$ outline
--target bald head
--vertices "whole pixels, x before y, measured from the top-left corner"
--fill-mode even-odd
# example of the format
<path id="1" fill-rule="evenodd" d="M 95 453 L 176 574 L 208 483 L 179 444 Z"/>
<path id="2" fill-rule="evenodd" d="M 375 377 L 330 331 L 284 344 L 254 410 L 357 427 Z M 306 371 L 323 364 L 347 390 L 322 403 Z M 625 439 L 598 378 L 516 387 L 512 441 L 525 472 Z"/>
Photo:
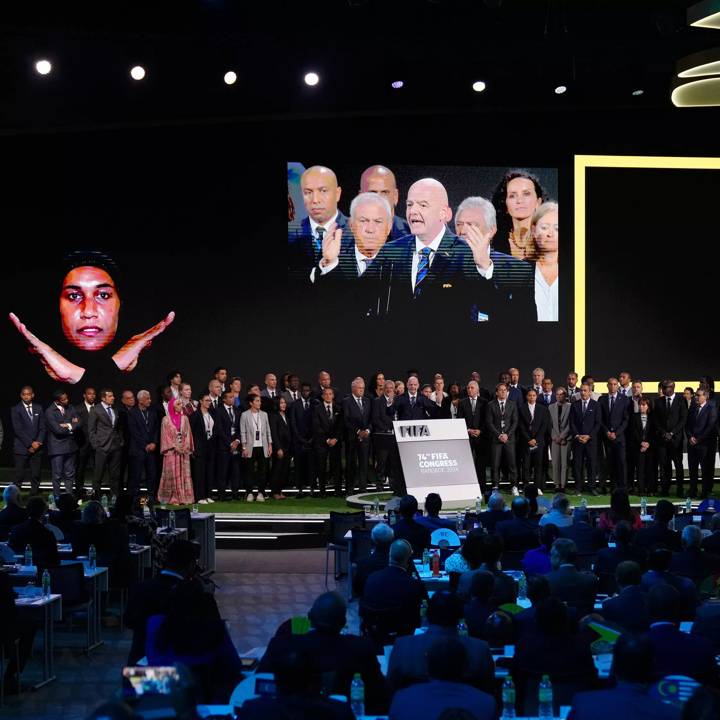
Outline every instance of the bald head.
<path id="1" fill-rule="evenodd" d="M 345 625 L 346 621 L 346 605 L 343 599 L 335 592 L 327 592 L 320 595 L 315 601 L 308 614 L 312 627 L 318 630 L 334 633 L 339 633 Z"/>
<path id="2" fill-rule="evenodd" d="M 300 182 L 304 205 L 311 219 L 319 224 L 324 224 L 331 220 L 337 211 L 337 205 L 340 199 L 341 189 L 338 184 L 336 175 L 332 170 L 324 166 L 317 165 L 309 168 L 302 174 Z"/>
<path id="3" fill-rule="evenodd" d="M 450 207 L 446 190 L 440 182 L 432 178 L 425 178 L 415 182 L 409 189 L 406 206 L 407 210 L 406 215 L 412 233 L 420 239 L 424 244 L 429 245 L 438 235 L 452 218 L 452 211 Z"/>
<path id="4" fill-rule="evenodd" d="M 384 166 L 380 165 L 373 165 L 365 170 L 362 174 L 360 180 L 360 192 L 364 193 L 368 192 L 377 193 L 387 200 L 394 212 L 398 202 L 399 195 L 394 174 L 391 170 Z"/>

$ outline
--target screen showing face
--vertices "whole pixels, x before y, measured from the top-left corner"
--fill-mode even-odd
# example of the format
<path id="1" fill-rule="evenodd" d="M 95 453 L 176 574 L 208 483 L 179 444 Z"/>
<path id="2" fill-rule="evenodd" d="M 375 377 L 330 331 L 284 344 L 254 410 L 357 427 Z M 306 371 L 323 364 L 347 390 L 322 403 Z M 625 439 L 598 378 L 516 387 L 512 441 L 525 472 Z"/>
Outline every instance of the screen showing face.
<path id="1" fill-rule="evenodd" d="M 288 161 L 288 280 L 307 296 L 314 297 L 325 308 L 341 303 L 346 320 L 391 319 L 404 322 L 435 315 L 456 328 L 511 320 L 523 323 L 559 321 L 559 231 L 556 169 L 540 168 L 522 169 L 453 167 L 337 165 L 333 167 Z"/>

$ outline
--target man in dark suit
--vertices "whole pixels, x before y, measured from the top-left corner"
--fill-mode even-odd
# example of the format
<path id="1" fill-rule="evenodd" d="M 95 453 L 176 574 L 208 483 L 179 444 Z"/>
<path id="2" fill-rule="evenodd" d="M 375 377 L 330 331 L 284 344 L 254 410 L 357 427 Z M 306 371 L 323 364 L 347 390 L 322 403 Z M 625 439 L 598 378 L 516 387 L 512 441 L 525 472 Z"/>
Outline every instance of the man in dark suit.
<path id="1" fill-rule="evenodd" d="M 19 489 L 13 484 L 9 484 L 3 491 L 3 500 L 5 505 L 4 509 L 0 511 L 0 539 L 6 542 L 9 533 L 13 527 L 23 522 L 27 519 L 27 510 L 19 504 L 21 498 Z"/>
<path id="2" fill-rule="evenodd" d="M 495 531 L 503 540 L 505 550 L 514 551 L 525 551 L 538 547 L 538 526 L 528 519 L 530 509 L 528 501 L 522 497 L 517 497 L 512 500 L 511 508 L 513 519 L 499 522 L 495 526 Z"/>
<path id="3" fill-rule="evenodd" d="M 140 491 L 141 479 L 144 471 L 146 485 L 150 498 L 156 498 L 157 486 L 156 451 L 159 440 L 159 428 L 158 417 L 151 407 L 151 396 L 148 390 L 140 390 L 137 394 L 137 404 L 128 411 L 127 420 L 129 439 L 129 492 L 136 497 Z"/>
<path id="4" fill-rule="evenodd" d="M 372 400 L 372 412 L 371 416 L 373 449 L 376 462 L 376 472 L 380 483 L 387 477 L 394 495 L 400 497 L 405 495 L 406 491 L 393 422 L 398 418 L 397 401 L 394 382 L 387 379 L 384 384 L 384 391 L 383 395 Z"/>
<path id="5" fill-rule="evenodd" d="M 477 519 L 482 528 L 488 533 L 493 533 L 497 525 L 502 522 L 512 520 L 513 515 L 511 511 L 507 509 L 503 496 L 498 492 L 494 492 L 488 500 L 487 509 L 479 514 Z"/>
<path id="6" fill-rule="evenodd" d="M 88 466 L 94 467 L 94 451 L 89 441 L 88 431 L 89 423 L 89 414 L 96 401 L 96 390 L 92 387 L 86 387 L 83 391 L 82 401 L 75 406 L 79 421 L 78 427 L 75 431 L 75 440 L 78 448 L 75 477 L 75 497 L 80 500 L 84 498 L 84 491 L 85 473 Z"/>
<path id="7" fill-rule="evenodd" d="M 582 555 L 590 555 L 594 554 L 601 548 L 607 545 L 604 532 L 598 528 L 594 528 L 591 523 L 589 513 L 587 507 L 579 506 L 574 509 L 573 514 L 573 520 L 572 524 L 560 528 L 560 535 L 570 539 L 575 543 L 578 553 Z"/>
<path id="8" fill-rule="evenodd" d="M 602 602 L 602 615 L 604 619 L 617 625 L 627 632 L 640 633 L 647 631 L 650 624 L 650 620 L 647 595 L 641 587 L 642 570 L 637 563 L 630 561 L 622 561 L 615 570 L 615 578 L 618 590 L 618 594 Z"/>
<path id="9" fill-rule="evenodd" d="M 109 389 L 102 389 L 100 393 L 101 402 L 95 405 L 89 415 L 88 428 L 89 440 L 95 452 L 95 463 L 93 483 L 93 491 L 96 498 L 100 497 L 102 480 L 107 468 L 111 493 L 117 495 L 119 491 L 120 471 L 120 457 L 123 441 L 119 426 L 118 415 L 113 406 L 114 400 L 114 392 Z"/>
<path id="10" fill-rule="evenodd" d="M 45 416 L 41 406 L 34 402 L 34 392 L 31 386 L 24 386 L 20 393 L 20 402 L 11 408 L 10 414 L 12 427 L 14 435 L 13 445 L 14 461 L 14 484 L 21 490 L 24 478 L 29 470 L 31 481 L 31 493 L 34 495 L 39 493 L 42 447 L 45 442 L 46 434 Z"/>
<path id="11" fill-rule="evenodd" d="M 485 421 L 490 439 L 491 477 L 493 487 L 498 487 L 500 480 L 500 468 L 503 460 L 507 463 L 509 483 L 513 487 L 517 486 L 516 451 L 516 432 L 518 425 L 518 418 L 517 405 L 512 401 L 508 399 L 508 386 L 504 383 L 498 383 L 495 390 L 496 398 L 487 405 Z"/>
<path id="12" fill-rule="evenodd" d="M 715 513 L 710 520 L 710 529 L 713 533 L 705 537 L 702 541 L 701 545 L 702 549 L 712 553 L 716 555 L 720 555 L 720 513 Z"/>
<path id="13" fill-rule="evenodd" d="M 547 407 L 537 402 L 537 393 L 533 387 L 527 390 L 525 401 L 519 406 L 518 419 L 518 441 L 522 447 L 523 451 L 521 474 L 521 483 L 533 482 L 542 489 L 544 486 L 543 459 L 546 454 L 546 443 L 549 426 L 549 413 Z"/>
<path id="14" fill-rule="evenodd" d="M 714 479 L 714 471 L 715 451 L 717 443 L 717 409 L 714 404 L 709 402 L 708 391 L 702 387 L 696 391 L 696 403 L 690 407 L 687 418 L 685 430 L 688 442 L 689 487 L 688 497 L 697 498 L 698 466 L 702 475 L 702 491 L 700 497 L 705 500 L 712 491 Z"/>
<path id="15" fill-rule="evenodd" d="M 554 542 L 551 551 L 551 560 L 553 571 L 547 575 L 552 594 L 576 610 L 577 617 L 582 617 L 593 612 L 598 580 L 592 572 L 580 571 L 576 568 L 577 556 L 577 549 L 573 541 L 565 538 L 560 538 Z"/>
<path id="16" fill-rule="evenodd" d="M 702 531 L 697 525 L 687 525 L 683 530 L 681 536 L 681 551 L 673 554 L 670 571 L 675 574 L 690 579 L 699 589 L 703 582 L 720 571 L 720 557 L 701 548 L 702 536 Z"/>
<path id="17" fill-rule="evenodd" d="M 685 401 L 681 394 L 675 394 L 675 383 L 669 380 L 664 380 L 662 384 L 663 397 L 655 399 L 653 414 L 657 439 L 655 444 L 657 461 L 659 466 L 661 479 L 660 494 L 666 497 L 669 493 L 672 480 L 672 468 L 674 464 L 677 486 L 676 491 L 678 497 L 683 497 L 683 484 L 684 480 L 683 463 L 683 440 L 688 409 Z"/>
<path id="18" fill-rule="evenodd" d="M 288 411 L 293 441 L 293 453 L 295 472 L 295 480 L 299 493 L 295 496 L 299 499 L 306 496 L 302 491 L 303 486 L 314 487 L 315 478 L 313 444 L 312 406 L 311 395 L 311 384 L 304 381 L 301 385 L 300 399 L 292 404 Z M 331 387 L 329 374 L 325 372 L 328 387 Z"/>
<path id="19" fill-rule="evenodd" d="M 485 420 L 487 401 L 480 396 L 480 389 L 477 381 L 471 380 L 467 386 L 467 396 L 459 402 L 457 418 L 465 421 L 467 427 L 470 444 L 481 494 L 485 494 L 487 489 L 486 470 L 489 459 L 489 437 L 486 427 Z"/>
<path id="20" fill-rule="evenodd" d="M 638 531 L 634 543 L 638 547 L 650 550 L 662 545 L 672 550 L 680 550 L 680 535 L 674 530 L 670 529 L 669 525 L 675 514 L 675 506 L 667 500 L 663 499 L 657 501 L 652 524 Z"/>
<path id="21" fill-rule="evenodd" d="M 648 592 L 659 584 L 669 585 L 676 589 L 680 595 L 681 603 L 680 614 L 682 620 L 690 620 L 694 618 L 699 601 L 698 589 L 690 579 L 674 574 L 669 571 L 672 560 L 672 552 L 665 547 L 658 547 L 651 552 L 648 557 L 648 570 L 642 575 L 641 586 L 644 591 Z"/>
<path id="22" fill-rule="evenodd" d="M 45 567 L 59 564 L 59 558 L 56 539 L 54 534 L 44 526 L 43 519 L 47 511 L 47 504 L 40 496 L 29 499 L 26 507 L 28 518 L 22 523 L 14 527 L 10 533 L 8 541 L 9 546 L 18 554 L 24 554 L 27 545 L 31 546 L 33 557 L 33 564 L 38 566 Z"/>
<path id="23" fill-rule="evenodd" d="M 406 392 L 396 399 L 396 407 L 398 416 L 398 420 L 424 420 L 430 418 L 435 418 L 437 414 L 437 405 L 419 393 L 419 383 L 418 379 L 415 375 L 411 375 L 406 382 Z"/>
<path id="24" fill-rule="evenodd" d="M 288 230 L 288 254 L 290 270 L 296 273 L 298 278 L 308 283 L 311 269 L 317 265 L 322 255 L 322 245 L 325 235 L 331 233 L 336 229 L 343 230 L 347 227 L 347 218 L 337 209 L 342 190 L 332 169 L 322 166 L 312 166 L 302 174 L 300 184 L 307 216 L 299 223 L 294 223 Z"/>
<path id="25" fill-rule="evenodd" d="M 307 652 L 314 660 L 316 669 L 323 674 L 324 691 L 327 695 L 343 694 L 350 698 L 350 685 L 356 673 L 361 675 L 365 688 L 365 709 L 370 714 L 386 714 L 388 706 L 389 695 L 386 681 L 381 672 L 374 646 L 370 640 L 353 635 L 340 634 L 346 624 L 346 605 L 337 593 L 328 592 L 321 595 L 316 599 L 308 614 L 312 630 L 304 635 L 277 635 L 271 639 L 258 667 L 258 673 L 275 672 L 283 656 L 292 651 Z"/>
<path id="26" fill-rule="evenodd" d="M 570 433 L 572 437 L 573 466 L 575 481 L 575 494 L 581 494 L 585 488 L 584 472 L 587 468 L 587 482 L 590 494 L 594 495 L 598 494 L 595 484 L 595 472 L 597 449 L 597 438 L 600 428 L 600 412 L 597 402 L 591 398 L 591 386 L 584 382 L 580 390 L 580 399 L 572 403 L 570 411 Z"/>
<path id="27" fill-rule="evenodd" d="M 318 374 L 317 378 L 318 380 L 318 386 L 310 392 L 309 399 L 313 403 L 322 399 L 322 393 L 325 388 L 332 388 L 334 391 L 334 395 L 337 401 L 340 403 L 341 395 L 338 389 L 333 384 L 331 374 L 325 370 L 321 370 Z"/>
<path id="28" fill-rule="evenodd" d="M 506 382 L 508 385 L 508 398 L 519 405 L 524 400 L 526 389 L 520 382 L 520 372 L 518 368 L 512 367 L 507 370 L 508 379 L 506 380 L 501 378 L 499 382 Z"/>
<path id="29" fill-rule="evenodd" d="M 336 498 L 342 495 L 342 483 L 341 454 L 343 423 L 341 407 L 334 402 L 334 392 L 332 388 L 325 388 L 323 392 L 322 400 L 312 407 L 313 448 L 315 453 L 315 466 L 319 480 L 319 490 L 321 499 L 326 496 L 326 489 L 329 479 L 333 484 Z"/>
<path id="30" fill-rule="evenodd" d="M 418 503 L 416 498 L 411 495 L 407 495 L 400 499 L 399 508 L 399 513 L 400 517 L 395 524 L 393 531 L 396 539 L 404 539 L 410 544 L 413 550 L 414 557 L 421 558 L 424 550 L 429 549 L 431 541 L 431 532 L 428 527 L 420 523 L 415 519 L 418 512 Z"/>
<path id="31" fill-rule="evenodd" d="M 56 390 L 53 395 L 53 404 L 49 406 L 45 413 L 47 430 L 46 439 L 47 450 L 51 465 L 53 492 L 57 498 L 60 494 L 62 481 L 65 492 L 72 493 L 74 488 L 75 476 L 75 461 L 77 450 L 77 445 L 75 441 L 75 431 L 80 422 L 78 415 L 70 405 L 67 393 L 61 390 Z"/>
<path id="32" fill-rule="evenodd" d="M 240 479 L 240 411 L 234 407 L 234 398 L 231 390 L 224 390 L 221 395 L 222 403 L 216 412 L 214 429 L 216 438 L 216 468 L 217 500 L 222 501 L 227 499 L 228 486 L 233 500 L 238 500 L 241 486 Z"/>
<path id="33" fill-rule="evenodd" d="M 365 169 L 360 178 L 360 193 L 377 193 L 389 203 L 392 215 L 390 238 L 395 240 L 410 234 L 410 228 L 406 220 L 395 213 L 399 200 L 399 194 L 394 173 L 389 169 L 381 165 L 375 165 Z"/>
<path id="34" fill-rule="evenodd" d="M 356 377 L 351 383 L 351 395 L 342 401 L 342 417 L 345 435 L 346 481 L 346 490 L 349 495 L 355 489 L 355 479 L 357 475 L 359 492 L 365 493 L 367 485 L 371 423 L 371 406 L 370 399 L 364 396 L 365 388 L 364 380 L 360 377 Z"/>
<path id="35" fill-rule="evenodd" d="M 122 491 L 126 486 L 126 475 L 129 470 L 129 457 L 130 437 L 128 425 L 128 413 L 136 405 L 135 395 L 132 390 L 126 389 L 121 392 L 120 403 L 118 409 L 118 424 L 123 443 L 120 455 L 119 485 Z M 179 377 L 179 373 L 174 371 L 173 377 Z M 172 402 L 175 400 L 175 395 L 168 399 Z M 160 416 L 159 423 L 162 421 L 162 416 Z"/>
<path id="36" fill-rule="evenodd" d="M 626 433 L 631 409 L 630 401 L 618 392 L 619 384 L 617 378 L 611 377 L 607 383 L 608 393 L 600 398 L 598 402 L 600 409 L 600 427 L 609 478 L 615 487 L 625 488 L 627 483 Z M 601 492 L 606 493 L 605 478 L 601 478 Z"/>
<path id="37" fill-rule="evenodd" d="M 390 546 L 394 540 L 394 533 L 391 527 L 384 523 L 377 523 L 370 532 L 373 545 L 373 550 L 371 554 L 357 561 L 353 577 L 353 594 L 359 598 L 363 595 L 366 582 L 371 574 L 388 566 Z"/>

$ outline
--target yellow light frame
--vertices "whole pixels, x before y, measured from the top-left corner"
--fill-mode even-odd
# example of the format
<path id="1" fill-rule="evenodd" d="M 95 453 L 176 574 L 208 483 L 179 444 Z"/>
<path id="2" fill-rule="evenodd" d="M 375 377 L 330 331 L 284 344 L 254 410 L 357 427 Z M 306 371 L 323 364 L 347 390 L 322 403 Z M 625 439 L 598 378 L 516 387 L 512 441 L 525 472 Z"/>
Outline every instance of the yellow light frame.
<path id="1" fill-rule="evenodd" d="M 586 323 L 587 313 L 586 282 L 586 168 L 668 169 L 709 170 L 720 170 L 720 158 L 692 157 L 632 156 L 576 155 L 574 161 L 574 369 L 581 376 L 586 374 Z M 642 380 L 645 391 L 650 394 L 656 393 L 659 380 Z M 676 392 L 687 386 L 696 387 L 698 380 L 675 380 Z"/>

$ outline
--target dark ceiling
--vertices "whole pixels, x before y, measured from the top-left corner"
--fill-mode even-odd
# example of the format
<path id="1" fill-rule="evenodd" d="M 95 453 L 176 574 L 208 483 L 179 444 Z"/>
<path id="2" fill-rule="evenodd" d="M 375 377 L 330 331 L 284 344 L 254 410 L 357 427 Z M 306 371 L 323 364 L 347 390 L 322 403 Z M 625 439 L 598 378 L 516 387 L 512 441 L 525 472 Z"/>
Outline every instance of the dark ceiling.
<path id="1" fill-rule="evenodd" d="M 52 2 L 24 1 L 3 7 L 0 23 L 0 127 L 6 131 L 135 124 L 311 116 L 410 113 L 502 112 L 525 113 L 582 108 L 669 108 L 670 79 L 678 57 L 720 43 L 720 32 L 687 27 L 685 17 L 688 1 L 645 2 L 634 0 L 588 2 L 574 0 L 357 0 L 234 2 L 219 0 Z M 53 61 L 54 70 L 47 78 L 36 75 L 32 63 L 43 56 Z M 129 79 L 129 67 L 138 63 L 146 66 L 148 77 L 139 83 Z M 322 82 L 315 88 L 306 87 L 301 79 L 308 69 L 320 73 Z M 222 75 L 231 68 L 240 78 L 234 86 L 225 86 Z M 488 84 L 485 93 L 473 93 L 471 83 L 480 78 Z M 553 88 L 560 83 L 570 88 L 564 96 L 554 95 Z M 393 91 L 389 83 L 400 78 L 406 86 Z M 630 94 L 637 88 L 645 91 L 639 98 Z"/>

